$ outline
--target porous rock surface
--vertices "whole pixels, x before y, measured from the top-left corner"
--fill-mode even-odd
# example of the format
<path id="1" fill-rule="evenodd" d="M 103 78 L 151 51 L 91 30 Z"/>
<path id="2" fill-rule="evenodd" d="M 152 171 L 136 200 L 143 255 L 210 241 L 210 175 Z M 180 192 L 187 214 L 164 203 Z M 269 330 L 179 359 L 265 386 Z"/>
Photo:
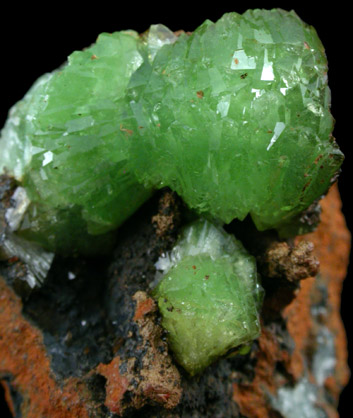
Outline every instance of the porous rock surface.
<path id="1" fill-rule="evenodd" d="M 258 259 L 266 294 L 262 315 L 262 333 L 249 354 L 224 358 L 207 368 L 201 376 L 190 378 L 173 360 L 160 325 L 155 303 L 148 295 L 150 285 L 155 275 L 154 264 L 160 255 L 172 247 L 183 219 L 183 206 L 176 196 L 167 191 L 163 191 L 140 209 L 121 229 L 114 253 L 98 259 L 71 258 L 55 259 L 46 282 L 41 288 L 30 291 L 21 279 L 24 266 L 14 258 L 0 263 L 0 375 L 10 409 L 16 417 L 36 418 L 117 417 L 276 417 L 308 416 L 313 417 L 337 417 L 336 408 L 340 392 L 348 380 L 346 337 L 339 313 L 342 282 L 345 277 L 350 245 L 350 236 L 340 209 L 341 205 L 337 187 L 333 187 L 322 202 L 321 224 L 315 232 L 292 241 L 281 242 L 271 233 L 258 233 L 245 224 L 233 223 L 228 227 Z M 0 185 L 4 208 L 9 186 L 4 179 Z M 318 271 L 318 260 L 321 267 L 316 277 L 303 278 Z"/>

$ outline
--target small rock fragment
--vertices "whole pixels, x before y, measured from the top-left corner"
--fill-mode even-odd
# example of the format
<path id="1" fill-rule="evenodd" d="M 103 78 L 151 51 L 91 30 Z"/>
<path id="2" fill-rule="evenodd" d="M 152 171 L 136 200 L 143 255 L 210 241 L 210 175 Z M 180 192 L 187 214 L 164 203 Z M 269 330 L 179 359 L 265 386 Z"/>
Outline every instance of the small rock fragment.
<path id="1" fill-rule="evenodd" d="M 275 242 L 268 248 L 265 254 L 262 258 L 261 262 L 264 267 L 264 273 L 271 278 L 284 278 L 291 282 L 297 282 L 306 278 L 315 276 L 319 270 L 319 262 L 313 252 L 314 250 L 314 245 L 308 241 L 301 241 L 296 246 L 292 247 L 286 242 Z"/>

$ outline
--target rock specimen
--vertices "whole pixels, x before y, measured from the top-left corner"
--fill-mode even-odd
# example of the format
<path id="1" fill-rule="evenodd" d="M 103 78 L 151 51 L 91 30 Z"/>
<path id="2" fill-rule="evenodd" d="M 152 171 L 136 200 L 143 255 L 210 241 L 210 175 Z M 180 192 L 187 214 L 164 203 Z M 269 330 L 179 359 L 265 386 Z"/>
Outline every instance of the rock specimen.
<path id="1" fill-rule="evenodd" d="M 254 342 L 250 353 L 222 359 L 207 368 L 198 376 L 190 379 L 182 370 L 171 367 L 170 356 L 166 355 L 165 344 L 155 328 L 155 305 L 152 299 L 141 294 L 155 279 L 155 265 L 162 252 L 170 251 L 175 244 L 169 245 L 174 233 L 161 238 L 150 221 L 153 216 L 163 216 L 166 206 L 159 213 L 155 198 L 122 227 L 118 246 L 111 258 L 98 262 L 81 258 L 65 259 L 57 258 L 44 285 L 24 295 L 20 288 L 23 264 L 16 259 L 0 263 L 0 331 L 0 375 L 7 392 L 7 397 L 16 418 L 35 418 L 48 416 L 52 418 L 103 417 L 190 417 L 194 416 L 248 418 L 283 416 L 291 417 L 288 411 L 308 411 L 311 417 L 338 417 L 336 410 L 339 395 L 348 379 L 346 341 L 339 310 L 341 288 L 348 260 L 350 238 L 341 212 L 338 192 L 335 187 L 322 202 L 323 211 L 321 224 L 315 232 L 305 237 L 316 245 L 314 252 L 320 262 L 320 273 L 316 278 L 308 277 L 293 287 L 293 280 L 265 277 L 265 267 L 261 272 L 266 295 L 261 315 L 262 329 L 259 340 Z M 252 241 L 263 244 L 266 238 L 260 232 Z M 176 213 L 175 208 L 168 208 L 169 215 Z M 15 294 L 12 287 L 22 294 L 22 298 Z"/>
<path id="2" fill-rule="evenodd" d="M 207 21 L 192 33 L 177 36 L 159 24 L 141 36 L 132 31 L 102 34 L 94 45 L 81 52 L 74 52 L 63 67 L 40 78 L 20 102 L 11 110 L 0 139 L 0 268 L 1 304 L 0 373 L 11 408 L 17 417 L 196 416 L 291 416 L 293 410 L 310 417 L 331 416 L 339 391 L 346 380 L 344 338 L 338 320 L 335 279 L 344 272 L 330 271 L 326 261 L 346 255 L 347 240 L 337 207 L 337 195 L 327 197 L 335 213 L 324 212 L 324 222 L 312 236 L 314 242 L 323 239 L 318 255 L 324 267 L 318 278 L 299 282 L 319 271 L 312 243 L 281 239 L 311 230 L 318 223 L 318 200 L 336 179 L 343 157 L 333 138 L 325 53 L 314 29 L 303 23 L 294 13 L 276 10 L 226 14 L 216 23 Z M 255 257 L 266 294 L 261 318 L 259 312 L 262 301 Z M 340 253 L 335 253 L 337 233 L 344 244 Z M 156 268 L 163 271 L 158 287 Z"/>

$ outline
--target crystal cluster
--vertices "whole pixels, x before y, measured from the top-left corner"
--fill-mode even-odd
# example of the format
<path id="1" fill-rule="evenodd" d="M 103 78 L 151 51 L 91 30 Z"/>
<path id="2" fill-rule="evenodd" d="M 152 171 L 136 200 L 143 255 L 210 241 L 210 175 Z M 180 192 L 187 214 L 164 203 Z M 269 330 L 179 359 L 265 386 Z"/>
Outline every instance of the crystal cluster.
<path id="1" fill-rule="evenodd" d="M 178 38 L 162 25 L 152 26 L 147 34 L 140 37 L 133 31 L 102 34 L 94 45 L 81 52 L 74 52 L 63 67 L 40 78 L 22 100 L 14 106 L 3 130 L 0 145 L 0 171 L 13 175 L 24 189 L 30 202 L 16 228 L 17 233 L 28 239 L 33 239 L 51 250 L 94 252 L 109 240 L 106 234 L 115 229 L 149 197 L 154 189 L 167 186 L 176 191 L 190 207 L 210 218 L 227 222 L 250 214 L 259 229 L 276 228 L 282 230 L 316 199 L 326 192 L 342 161 L 342 156 L 331 135 L 333 120 L 329 110 L 330 94 L 327 84 L 327 66 L 323 47 L 313 28 L 303 23 L 294 13 L 275 9 L 248 11 L 242 15 L 235 13 L 226 14 L 216 23 L 207 21 L 191 35 L 183 34 Z"/>
<path id="2" fill-rule="evenodd" d="M 207 21 L 190 36 L 183 35 L 173 44 L 161 48 L 152 62 L 145 60 L 132 76 L 127 93 L 132 115 L 125 125 L 130 131 L 130 163 L 139 178 L 149 185 L 168 186 L 177 191 L 188 205 L 227 223 L 235 218 L 242 219 L 250 213 L 258 229 L 281 228 L 326 191 L 343 158 L 331 136 L 333 121 L 330 111 L 330 94 L 327 84 L 327 65 L 323 47 L 314 29 L 301 21 L 294 12 L 254 10 L 240 15 L 234 13 L 226 14 L 216 23 Z"/>
<path id="3" fill-rule="evenodd" d="M 40 78 L 21 101 L 12 108 L 1 134 L 0 147 L 0 173 L 16 178 L 17 188 L 5 213 L 0 238 L 6 257 L 16 256 L 30 266 L 28 282 L 32 287 L 45 277 L 55 253 L 104 253 L 116 229 L 157 189 L 167 186 L 179 194 L 188 207 L 203 217 L 186 228 L 172 252 L 157 262 L 157 269 L 162 271 L 162 279 L 152 292 L 158 303 L 170 345 L 178 362 L 192 375 L 199 373 L 219 356 L 250 343 L 260 333 L 259 316 L 262 294 L 258 281 L 255 261 L 235 238 L 224 231 L 220 225 L 250 215 L 259 230 L 275 228 L 283 235 L 300 232 L 296 224 L 303 211 L 324 194 L 338 173 L 343 157 L 332 137 L 333 119 L 330 113 L 330 93 L 327 83 L 327 64 L 323 47 L 314 29 L 302 22 L 295 13 L 274 9 L 248 11 L 242 15 L 230 12 L 216 22 L 206 21 L 190 35 L 183 33 L 178 37 L 162 25 L 154 25 L 142 37 L 132 30 L 100 35 L 95 44 L 81 52 L 74 52 L 63 67 Z"/>
<path id="4" fill-rule="evenodd" d="M 153 295 L 157 299 L 162 318 L 162 325 L 168 332 L 168 341 L 177 361 L 192 375 L 200 372 L 218 357 L 225 354 L 231 349 L 247 343 L 258 337 L 260 331 L 259 314 L 262 298 L 262 291 L 258 282 L 255 259 L 247 253 L 240 242 L 220 228 L 207 221 L 198 220 L 185 228 L 178 242 L 171 252 L 157 262 L 157 268 L 163 272 L 163 278 L 154 290 Z"/>
<path id="5" fill-rule="evenodd" d="M 121 116 L 124 111 L 123 105 L 117 103 L 123 97 L 132 73 L 141 65 L 142 57 L 138 49 L 138 35 L 133 32 L 119 32 L 111 35 L 102 34 L 94 45 L 84 51 L 72 53 L 64 67 L 52 73 L 42 76 L 20 102 L 15 105 L 2 132 L 0 165 L 13 175 L 24 185 L 31 203 L 17 232 L 35 239 L 54 250 L 77 249 L 85 252 L 93 241 L 87 240 L 90 235 L 99 235 L 117 227 L 129 216 L 150 196 L 150 191 L 141 186 L 127 167 L 127 154 L 126 139 L 121 127 Z M 99 239 L 94 241 L 93 251 L 100 247 Z"/>

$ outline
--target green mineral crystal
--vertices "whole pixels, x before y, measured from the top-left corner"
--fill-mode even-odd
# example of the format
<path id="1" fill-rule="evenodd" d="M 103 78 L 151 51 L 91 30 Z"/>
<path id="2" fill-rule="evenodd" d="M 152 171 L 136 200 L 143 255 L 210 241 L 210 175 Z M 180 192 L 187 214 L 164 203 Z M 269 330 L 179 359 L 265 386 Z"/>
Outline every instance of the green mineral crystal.
<path id="1" fill-rule="evenodd" d="M 259 309 L 263 293 L 257 279 L 256 264 L 254 258 L 247 253 L 240 242 L 220 228 L 207 221 L 199 220 L 186 227 L 172 252 L 158 261 L 157 268 L 163 271 L 163 278 L 153 292 L 162 315 L 162 324 L 168 333 L 168 341 L 177 361 L 192 375 L 200 372 L 218 357 L 225 354 L 231 349 L 247 343 L 258 337 L 260 331 L 259 318 Z"/>
<path id="2" fill-rule="evenodd" d="M 132 133 L 130 140 L 130 166 L 145 185 L 168 186 L 179 193 L 188 205 L 227 223 L 236 218 L 243 219 L 247 214 L 251 215 L 258 229 L 279 228 L 305 209 L 327 190 L 342 161 L 342 155 L 332 139 L 333 119 L 330 113 L 330 92 L 327 85 L 327 65 L 324 49 L 314 29 L 302 22 L 294 12 L 255 10 L 240 15 L 235 13 L 226 14 L 216 24 L 206 20 L 191 36 L 183 35 L 173 44 L 160 49 L 152 62 L 145 61 L 131 77 L 127 96 L 133 116 L 125 125 Z"/>
<path id="3" fill-rule="evenodd" d="M 103 248 L 101 244 L 108 242 L 107 234 L 115 229 L 149 197 L 154 189 L 168 186 L 179 194 L 188 205 L 209 218 L 227 222 L 250 214 L 259 229 L 276 228 L 282 231 L 293 231 L 293 223 L 312 202 L 326 192 L 342 161 L 342 155 L 331 136 L 333 121 L 330 111 L 330 94 L 327 84 L 327 65 L 323 47 L 313 28 L 303 23 L 295 13 L 276 10 L 250 10 L 242 15 L 235 13 L 226 14 L 216 23 L 207 21 L 191 35 L 183 34 L 178 38 L 162 25 L 152 26 L 146 35 L 139 37 L 133 30 L 100 35 L 96 44 L 81 52 L 74 52 L 63 67 L 40 78 L 22 100 L 15 105 L 3 130 L 0 142 L 0 171 L 13 175 L 24 189 L 30 202 L 16 231 L 26 239 L 33 239 L 51 250 L 93 252 Z"/>
<path id="4" fill-rule="evenodd" d="M 89 240 L 89 236 L 103 234 L 117 227 L 128 217 L 150 196 L 151 192 L 138 183 L 134 175 L 127 166 L 127 132 L 123 127 L 125 108 L 121 101 L 132 73 L 141 65 L 143 58 L 138 49 L 142 44 L 135 32 L 121 32 L 112 34 L 102 34 L 93 46 L 81 52 L 74 52 L 64 67 L 51 74 L 46 74 L 37 81 L 21 102 L 15 105 L 2 132 L 0 165 L 19 180 L 25 188 L 31 202 L 18 231 L 21 235 L 31 237 L 55 250 L 76 249 L 81 251 L 101 249 L 103 239 Z"/>

